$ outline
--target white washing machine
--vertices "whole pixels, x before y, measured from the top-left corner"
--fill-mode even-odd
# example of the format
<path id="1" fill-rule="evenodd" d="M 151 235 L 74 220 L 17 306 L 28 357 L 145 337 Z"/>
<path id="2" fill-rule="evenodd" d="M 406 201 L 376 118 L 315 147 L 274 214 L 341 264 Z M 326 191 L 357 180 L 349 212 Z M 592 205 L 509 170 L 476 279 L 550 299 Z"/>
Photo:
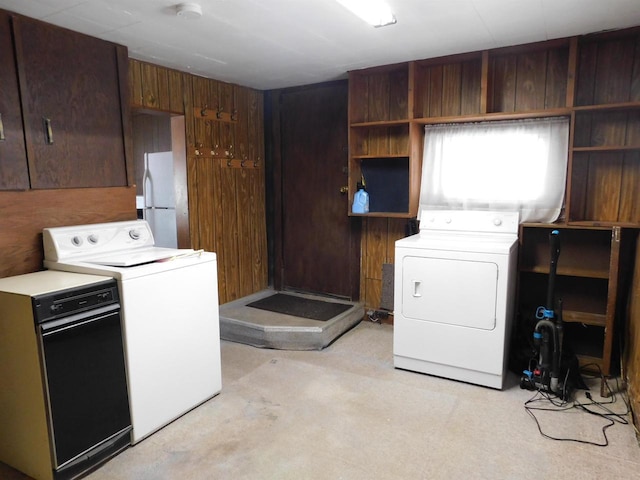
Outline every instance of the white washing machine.
<path id="1" fill-rule="evenodd" d="M 217 260 L 216 253 L 156 247 L 149 224 L 143 220 L 44 229 L 43 236 L 45 259 L 44 265 L 47 269 L 114 277 L 117 281 L 121 299 L 125 358 L 132 425 L 132 443 L 136 443 L 221 391 L 221 379 Z"/>
<path id="2" fill-rule="evenodd" d="M 499 389 L 503 388 L 507 367 L 509 340 L 514 311 L 515 282 L 519 212 L 467 211 L 435 210 L 422 209 L 420 213 L 420 230 L 418 234 L 397 241 L 395 245 L 394 318 L 394 367 L 462 381 Z"/>

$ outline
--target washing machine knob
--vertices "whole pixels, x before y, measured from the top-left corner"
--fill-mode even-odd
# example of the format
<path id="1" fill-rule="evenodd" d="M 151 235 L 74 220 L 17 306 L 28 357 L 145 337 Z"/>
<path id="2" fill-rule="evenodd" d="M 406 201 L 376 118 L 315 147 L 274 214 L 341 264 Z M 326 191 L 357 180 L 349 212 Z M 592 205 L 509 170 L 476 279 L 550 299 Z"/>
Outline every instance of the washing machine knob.
<path id="1" fill-rule="evenodd" d="M 133 229 L 129 231 L 129 235 L 131 239 L 136 240 L 140 239 L 141 235 L 138 229 Z"/>
<path id="2" fill-rule="evenodd" d="M 445 219 L 445 223 L 448 224 L 450 224 L 452 221 L 451 217 L 446 217 Z"/>
<path id="3" fill-rule="evenodd" d="M 72 237 L 71 241 L 74 246 L 78 246 L 82 245 L 83 242 L 81 237 L 76 235 L 77 236 Z"/>
<path id="4" fill-rule="evenodd" d="M 493 220 L 493 222 L 495 226 L 499 226 L 502 225 L 502 219 L 501 219 L 497 217 Z"/>
<path id="5" fill-rule="evenodd" d="M 90 234 L 88 237 L 88 239 L 89 243 L 94 245 L 98 243 L 99 238 L 98 235 L 94 234 Z"/>

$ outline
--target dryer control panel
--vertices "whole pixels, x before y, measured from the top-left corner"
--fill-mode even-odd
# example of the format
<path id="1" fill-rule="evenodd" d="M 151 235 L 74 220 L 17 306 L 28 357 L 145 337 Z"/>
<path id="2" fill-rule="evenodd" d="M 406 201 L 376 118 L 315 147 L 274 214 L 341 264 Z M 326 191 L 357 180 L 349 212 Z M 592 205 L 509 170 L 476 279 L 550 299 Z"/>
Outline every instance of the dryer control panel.
<path id="1" fill-rule="evenodd" d="M 462 210 L 432 210 L 424 208 L 419 212 L 420 224 L 420 231 L 428 230 L 456 232 L 462 233 L 467 232 L 506 234 L 517 234 L 519 221 L 519 212 Z"/>

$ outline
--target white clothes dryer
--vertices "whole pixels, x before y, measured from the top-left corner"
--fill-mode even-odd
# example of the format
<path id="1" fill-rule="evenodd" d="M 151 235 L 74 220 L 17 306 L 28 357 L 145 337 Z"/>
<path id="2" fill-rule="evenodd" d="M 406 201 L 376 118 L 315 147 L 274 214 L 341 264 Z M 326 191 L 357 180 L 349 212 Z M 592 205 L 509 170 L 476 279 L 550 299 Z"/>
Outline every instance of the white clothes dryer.
<path id="1" fill-rule="evenodd" d="M 512 212 L 430 210 L 424 208 L 420 213 L 420 230 L 418 234 L 397 241 L 395 245 L 394 318 L 394 367 L 496 388 L 502 390 L 507 369 L 509 339 L 514 312 L 515 278 L 517 259 L 517 238 L 519 213 Z"/>

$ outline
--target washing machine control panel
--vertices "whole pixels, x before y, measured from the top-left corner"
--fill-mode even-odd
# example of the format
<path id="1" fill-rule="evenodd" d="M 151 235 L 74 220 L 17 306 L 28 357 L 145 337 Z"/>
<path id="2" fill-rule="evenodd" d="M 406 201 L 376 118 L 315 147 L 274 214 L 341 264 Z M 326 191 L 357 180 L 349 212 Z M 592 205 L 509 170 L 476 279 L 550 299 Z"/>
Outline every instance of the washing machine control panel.
<path id="1" fill-rule="evenodd" d="M 154 246 L 154 240 L 149 224 L 143 220 L 132 221 L 50 228 L 44 228 L 43 233 L 43 242 L 46 260 L 57 261 L 88 255 L 105 254 L 126 250 Z"/>

